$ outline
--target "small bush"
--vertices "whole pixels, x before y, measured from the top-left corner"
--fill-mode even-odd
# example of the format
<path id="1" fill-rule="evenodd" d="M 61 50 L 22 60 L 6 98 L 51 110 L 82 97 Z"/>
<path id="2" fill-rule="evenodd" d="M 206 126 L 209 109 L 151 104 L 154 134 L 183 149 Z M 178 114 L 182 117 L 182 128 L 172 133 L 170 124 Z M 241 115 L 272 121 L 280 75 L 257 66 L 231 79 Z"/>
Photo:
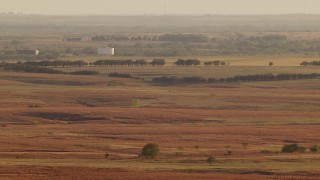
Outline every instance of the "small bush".
<path id="1" fill-rule="evenodd" d="M 39 123 L 39 121 L 34 120 L 30 123 L 32 123 L 32 125 L 38 125 Z"/>
<path id="2" fill-rule="evenodd" d="M 174 155 L 178 157 L 179 157 L 183 156 L 183 152 L 176 152 Z"/>
<path id="3" fill-rule="evenodd" d="M 133 108 L 137 108 L 141 107 L 141 100 L 139 99 L 132 99 L 132 106 Z"/>
<path id="4" fill-rule="evenodd" d="M 109 76 L 110 77 L 125 78 L 135 78 L 133 76 L 129 74 L 121 73 L 113 72 L 115 73 L 110 73 Z"/>
<path id="5" fill-rule="evenodd" d="M 261 152 L 259 153 L 264 154 L 271 154 L 273 152 L 269 150 L 261 150 Z"/>
<path id="6" fill-rule="evenodd" d="M 154 158 L 159 154 L 160 150 L 159 145 L 157 144 L 156 144 L 151 143 L 147 144 L 143 147 L 142 152 L 142 154 L 141 155 L 147 158 Z"/>
<path id="7" fill-rule="evenodd" d="M 310 151 L 315 153 L 320 151 L 320 147 L 317 145 L 313 145 L 309 148 L 310 150 Z"/>
<path id="8" fill-rule="evenodd" d="M 284 145 L 281 151 L 283 153 L 288 153 L 301 152 L 305 152 L 306 148 L 302 146 L 300 146 L 296 144 L 287 144 L 289 145 Z"/>
<path id="9" fill-rule="evenodd" d="M 100 73 L 98 71 L 94 71 L 84 70 L 82 71 L 78 71 L 72 72 L 69 74 L 78 75 L 97 75 Z"/>
<path id="10" fill-rule="evenodd" d="M 217 160 L 212 156 L 211 156 L 207 158 L 206 162 L 209 164 L 211 165 L 209 166 L 213 165 L 211 164 Z"/>
<path id="11" fill-rule="evenodd" d="M 232 153 L 233 152 L 229 150 L 228 149 L 224 155 L 231 155 Z"/>
<path id="12" fill-rule="evenodd" d="M 31 104 L 33 105 L 29 105 L 28 108 L 39 108 L 41 106 L 38 104 Z"/>

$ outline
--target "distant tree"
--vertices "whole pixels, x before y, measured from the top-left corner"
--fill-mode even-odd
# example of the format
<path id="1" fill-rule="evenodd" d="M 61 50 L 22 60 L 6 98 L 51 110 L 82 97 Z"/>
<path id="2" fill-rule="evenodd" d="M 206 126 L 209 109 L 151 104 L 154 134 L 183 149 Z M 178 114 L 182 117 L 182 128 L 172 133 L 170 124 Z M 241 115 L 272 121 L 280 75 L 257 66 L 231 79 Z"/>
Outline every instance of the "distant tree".
<path id="1" fill-rule="evenodd" d="M 159 154 L 160 150 L 159 146 L 158 144 L 150 143 L 148 144 L 147 144 L 143 147 L 141 155 L 144 157 L 149 158 L 154 158 Z"/>
<path id="2" fill-rule="evenodd" d="M 307 61 L 304 61 L 299 64 L 302 66 L 309 66 L 311 64 Z"/>
<path id="3" fill-rule="evenodd" d="M 297 144 L 287 144 L 289 145 L 284 145 L 281 151 L 283 153 L 290 153 L 299 152 L 303 152 L 307 149 L 305 147 L 301 146 L 300 146 Z"/>
<path id="4" fill-rule="evenodd" d="M 320 147 L 317 145 L 313 145 L 309 148 L 311 152 L 319 152 L 320 151 Z"/>
<path id="5" fill-rule="evenodd" d="M 273 62 L 269 62 L 269 67 L 271 67 L 275 64 Z"/>
<path id="6" fill-rule="evenodd" d="M 209 62 L 204 62 L 203 65 L 206 66 L 212 66 L 213 64 L 213 62 L 211 61 L 207 61 Z"/>
<path id="7" fill-rule="evenodd" d="M 107 160 L 110 155 L 109 153 L 105 153 L 105 157 Z"/>
<path id="8" fill-rule="evenodd" d="M 164 59 L 153 59 L 153 61 L 149 63 L 150 65 L 155 66 L 164 66 L 166 63 Z"/>
<path id="9" fill-rule="evenodd" d="M 207 158 L 206 162 L 209 164 L 211 165 L 209 166 L 213 165 L 211 164 L 217 160 L 212 156 L 211 156 Z"/>

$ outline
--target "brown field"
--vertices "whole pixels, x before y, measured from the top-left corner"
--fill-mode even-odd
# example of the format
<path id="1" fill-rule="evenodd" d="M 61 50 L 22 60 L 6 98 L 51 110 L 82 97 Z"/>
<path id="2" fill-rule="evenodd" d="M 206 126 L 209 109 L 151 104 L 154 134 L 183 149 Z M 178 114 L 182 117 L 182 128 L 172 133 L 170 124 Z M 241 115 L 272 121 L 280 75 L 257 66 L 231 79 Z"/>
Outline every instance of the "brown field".
<path id="1" fill-rule="evenodd" d="M 311 152 L 308 148 L 313 145 L 320 145 L 320 79 L 280 81 L 224 83 L 216 84 L 198 84 L 160 85 L 151 82 L 154 77 L 167 76 L 186 77 L 197 76 L 205 78 L 224 78 L 238 75 L 273 74 L 304 74 L 319 73 L 320 67 L 300 67 L 302 61 L 319 61 L 320 34 L 319 15 L 310 15 L 298 14 L 293 15 L 231 16 L 210 15 L 200 16 L 84 16 L 4 15 L 0 14 L 0 62 L 15 62 L 35 59 L 40 60 L 83 60 L 89 62 L 105 59 L 122 60 L 126 59 L 151 61 L 155 58 L 162 58 L 166 60 L 165 67 L 89 67 L 55 68 L 64 72 L 87 70 L 98 71 L 99 75 L 42 74 L 15 72 L 5 72 L 0 67 L 0 179 L 20 180 L 31 179 L 59 179 L 172 180 L 212 179 L 220 180 L 320 180 L 320 152 Z M 91 37 L 97 36 L 152 37 L 165 34 L 185 34 L 204 35 L 208 39 L 199 41 L 190 39 L 169 41 L 165 40 L 119 40 L 91 41 Z M 227 62 L 228 66 L 220 67 L 174 67 L 173 62 L 179 59 L 197 59 L 202 62 L 219 60 Z M 148 143 L 157 143 L 160 147 L 160 154 L 154 159 L 143 158 L 140 154 L 143 146 Z M 281 153 L 282 146 L 295 143 L 306 148 L 306 152 Z M 94 55 L 97 48 L 107 46 L 116 48 L 114 57 Z M 258 41 L 250 38 L 271 35 L 285 35 L 287 40 Z M 15 51 L 21 49 L 38 49 L 41 53 L 36 57 L 20 55 Z M 136 79 L 112 78 L 107 76 L 113 72 L 131 74 Z M 78 42 L 67 42 L 65 38 L 83 38 Z M 216 159 L 211 166 L 206 161 L 211 155 Z M 86 47 L 94 51 L 85 52 Z M 269 68 L 269 62 L 274 62 L 273 66 Z"/>
<path id="2" fill-rule="evenodd" d="M 294 143 L 307 147 L 320 142 L 319 130 L 320 120 L 320 80 L 313 80 L 258 82 L 236 84 L 159 86 L 149 83 L 148 77 L 165 74 L 181 76 L 191 75 L 226 76 L 228 72 L 236 74 L 254 73 L 260 71 L 270 71 L 274 73 L 293 72 L 309 73 L 318 71 L 318 68 L 282 67 L 267 68 L 258 67 L 228 67 L 209 70 L 202 68 L 174 68 L 170 67 L 158 68 L 101 68 L 102 75 L 94 76 L 57 75 L 5 72 L 0 72 L 0 140 L 0 179 L 245 179 L 317 179 L 320 175 L 320 154 L 311 152 L 287 154 L 280 152 L 283 145 Z M 156 159 L 143 159 L 138 156 L 143 146 L 151 141 L 160 145 L 161 153 Z M 111 71 L 131 73 L 147 78 L 144 80 L 109 78 L 105 74 Z M 212 154 L 217 160 L 210 167 L 205 161 Z M 140 103 L 137 107 L 133 103 L 133 99 L 139 99 Z M 248 147 L 244 148 L 242 143 L 247 143 Z M 64 69 L 69 72 L 75 69 Z M 266 150 L 270 153 L 260 153 Z M 233 153 L 227 154 L 228 149 Z M 107 152 L 109 157 L 105 158 Z"/>

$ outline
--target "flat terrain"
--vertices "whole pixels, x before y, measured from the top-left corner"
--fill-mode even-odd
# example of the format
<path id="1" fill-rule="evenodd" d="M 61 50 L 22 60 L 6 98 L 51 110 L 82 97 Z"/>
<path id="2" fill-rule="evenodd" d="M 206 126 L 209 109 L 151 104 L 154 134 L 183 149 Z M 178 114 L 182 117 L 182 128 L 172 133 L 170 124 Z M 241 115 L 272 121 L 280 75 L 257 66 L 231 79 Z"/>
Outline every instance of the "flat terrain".
<path id="1" fill-rule="evenodd" d="M 320 176 L 320 153 L 312 153 L 308 148 L 313 145 L 320 145 L 320 79 L 279 81 L 222 83 L 216 84 L 196 84 L 162 85 L 151 82 L 154 77 L 169 76 L 181 77 L 224 78 L 240 75 L 273 74 L 304 74 L 319 73 L 320 67 L 300 67 L 302 61 L 319 61 L 320 37 L 319 15 L 259 15 L 230 16 L 216 15 L 194 16 L 57 16 L 35 15 L 10 15 L 0 14 L 0 63 L 5 62 L 14 63 L 32 60 L 62 60 L 94 62 L 98 60 L 138 60 L 143 59 L 149 62 L 156 58 L 166 59 L 165 67 L 82 67 L 54 68 L 66 73 L 56 74 L 5 72 L 0 67 L 0 179 L 20 180 L 31 179 L 86 179 L 189 180 L 193 179 L 280 180 L 318 180 Z M 179 59 L 198 59 L 203 63 L 207 61 L 224 61 L 228 65 L 223 67 L 174 67 L 173 63 Z M 160 147 L 160 153 L 154 160 L 141 157 L 141 149 L 148 143 L 157 143 Z M 282 153 L 281 150 L 284 145 L 295 143 L 306 148 L 306 152 Z M 115 56 L 97 56 L 97 47 L 115 47 Z M 100 75 L 71 75 L 67 73 L 83 70 L 98 71 Z M 38 49 L 41 53 L 37 56 L 18 53 L 22 49 Z M 113 72 L 129 74 L 136 78 L 112 78 L 108 75 Z M 216 159 L 210 166 L 206 161 L 211 155 Z M 274 62 L 273 66 L 269 68 L 269 62 Z"/>
<path id="2" fill-rule="evenodd" d="M 164 75 L 189 76 L 196 75 L 214 77 L 224 77 L 231 74 L 251 74 L 270 71 L 274 73 L 295 72 L 303 73 L 318 72 L 318 68 L 284 67 L 222 67 L 210 69 L 200 68 L 174 68 L 169 66 L 161 68 L 105 68 L 97 69 L 103 74 L 94 76 L 36 74 L 28 73 L 0 72 L 0 179 L 40 179 L 47 178 L 70 179 L 239 179 L 317 179 L 320 175 L 320 154 L 311 152 L 287 154 L 280 152 L 283 145 L 294 143 L 307 147 L 320 142 L 319 130 L 320 120 L 320 80 L 308 80 L 238 83 L 167 86 L 160 86 L 150 82 L 150 77 Z M 142 159 L 139 155 L 143 146 L 151 142 L 158 143 L 161 150 L 160 155 L 155 159 Z M 144 80 L 111 78 L 106 75 L 110 71 L 129 73 L 146 78 Z M 212 154 L 217 159 L 210 167 L 205 161 Z M 134 99 L 139 99 L 139 104 L 134 103 Z M 65 69 L 65 71 L 72 71 L 75 69 Z M 104 158 L 107 152 L 109 158 Z"/>

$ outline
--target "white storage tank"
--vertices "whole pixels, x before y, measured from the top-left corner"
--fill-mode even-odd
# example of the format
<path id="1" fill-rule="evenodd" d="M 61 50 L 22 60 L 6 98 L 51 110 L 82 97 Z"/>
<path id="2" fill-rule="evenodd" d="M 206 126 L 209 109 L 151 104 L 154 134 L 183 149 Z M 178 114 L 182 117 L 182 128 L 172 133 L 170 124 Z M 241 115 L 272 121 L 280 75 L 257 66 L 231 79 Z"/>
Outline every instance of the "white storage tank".
<path id="1" fill-rule="evenodd" d="M 113 48 L 106 47 L 102 48 L 98 48 L 98 55 L 106 55 L 113 56 L 115 53 L 115 49 Z"/>

